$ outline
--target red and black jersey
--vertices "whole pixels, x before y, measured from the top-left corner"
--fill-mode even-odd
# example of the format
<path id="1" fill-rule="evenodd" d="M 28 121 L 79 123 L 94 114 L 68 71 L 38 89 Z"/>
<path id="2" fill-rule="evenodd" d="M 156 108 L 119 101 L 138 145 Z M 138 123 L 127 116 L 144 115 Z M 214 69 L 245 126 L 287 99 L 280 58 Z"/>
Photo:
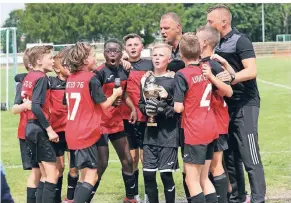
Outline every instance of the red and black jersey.
<path id="1" fill-rule="evenodd" d="M 15 82 L 17 83 L 16 88 L 16 92 L 15 97 L 14 104 L 18 104 L 19 105 L 23 103 L 21 96 L 22 83 L 27 74 L 28 73 L 25 73 L 21 74 L 17 74 L 15 77 Z M 27 116 L 25 111 L 24 111 L 20 113 L 20 118 L 18 128 L 18 138 L 23 139 L 25 139 L 25 132 L 27 121 Z"/>
<path id="2" fill-rule="evenodd" d="M 67 108 L 63 103 L 63 99 L 65 91 L 66 85 L 66 81 L 62 80 L 57 77 L 49 77 L 50 83 L 50 87 L 51 91 L 50 96 L 50 100 L 52 108 L 51 109 L 50 121 L 51 125 L 55 132 L 61 132 L 65 131 L 65 128 L 67 120 Z"/>
<path id="3" fill-rule="evenodd" d="M 100 83 L 102 84 L 102 88 L 104 93 L 106 97 L 110 97 L 111 96 L 113 92 L 113 88 L 115 87 L 115 78 L 120 78 L 121 83 L 120 86 L 122 87 L 123 91 L 125 91 L 126 83 L 128 76 L 128 71 L 127 73 L 121 65 L 117 68 L 110 68 L 103 64 L 97 68 L 97 71 L 95 71 L 96 75 L 99 79 Z M 102 134 L 110 134 L 120 132 L 124 130 L 124 127 L 122 117 L 122 106 L 123 100 L 120 106 L 112 106 L 102 111 Z"/>
<path id="4" fill-rule="evenodd" d="M 130 70 L 129 75 L 127 82 L 126 92 L 131 99 L 137 111 L 137 121 L 141 121 L 144 122 L 146 121 L 146 117 L 140 111 L 139 106 L 138 108 L 138 103 L 140 99 L 140 84 L 142 76 L 148 71 L 153 71 L 154 68 L 151 60 L 143 59 L 138 60 L 140 61 L 135 62 L 131 62 L 132 69 Z M 122 113 L 123 119 L 124 119 L 128 120 L 130 115 L 131 111 L 127 105 L 123 103 L 122 108 Z"/>
<path id="5" fill-rule="evenodd" d="M 217 126 L 219 135 L 220 134 L 228 134 L 229 118 L 228 109 L 227 105 L 222 96 L 220 96 L 217 92 L 217 90 L 214 86 L 211 102 L 211 108 L 213 109 L 215 117 L 217 121 Z M 201 62 L 210 65 L 213 74 L 216 75 L 224 70 L 222 68 L 221 66 L 217 61 L 213 60 L 210 59 L 210 57 L 206 57 L 202 59 L 201 58 Z M 231 85 L 229 84 L 231 83 L 227 82 L 225 83 Z"/>
<path id="6" fill-rule="evenodd" d="M 228 134 L 229 120 L 230 120 L 228 111 L 228 107 L 222 96 L 221 96 L 215 91 L 214 91 L 212 96 L 211 103 L 211 108 L 213 109 L 217 124 L 218 133 L 222 135 Z"/>
<path id="7" fill-rule="evenodd" d="M 68 109 L 68 118 L 65 130 L 65 134 L 67 143 L 69 149 L 74 150 L 83 149 L 91 146 L 99 140 L 101 136 L 101 116 L 102 112 L 101 107 L 99 104 L 106 101 L 101 85 L 94 73 L 90 72 L 80 71 L 69 76 L 67 80 L 66 88 L 65 93 L 67 109 Z"/>
<path id="8" fill-rule="evenodd" d="M 218 137 L 217 127 L 216 121 L 213 110 L 210 108 L 210 104 L 212 95 L 212 85 L 209 80 L 204 77 L 200 65 L 190 65 L 178 71 L 175 76 L 174 101 L 179 102 L 184 104 L 184 110 L 182 114 L 182 127 L 184 130 L 185 144 L 195 145 L 202 144 L 209 144 Z"/>
<path id="9" fill-rule="evenodd" d="M 26 111 L 27 119 L 30 120 L 38 120 L 40 124 L 43 128 L 45 128 L 49 127 L 49 123 L 48 122 L 50 114 L 50 100 L 49 102 L 50 96 L 49 82 L 48 78 L 44 72 L 38 71 L 33 71 L 28 73 L 24 79 L 23 84 L 22 82 L 21 97 L 22 99 L 26 98 L 32 101 L 32 109 Z"/>

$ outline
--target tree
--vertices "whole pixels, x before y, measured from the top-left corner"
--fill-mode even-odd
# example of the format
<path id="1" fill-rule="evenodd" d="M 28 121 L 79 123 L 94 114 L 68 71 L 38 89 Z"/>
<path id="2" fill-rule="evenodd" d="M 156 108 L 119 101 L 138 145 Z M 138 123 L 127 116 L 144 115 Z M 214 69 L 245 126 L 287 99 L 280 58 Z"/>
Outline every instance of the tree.
<path id="1" fill-rule="evenodd" d="M 123 36 L 129 33 L 137 33 L 143 37 L 145 45 L 152 43 L 159 34 L 159 25 L 160 17 L 165 13 L 169 11 L 177 12 L 181 19 L 184 32 L 194 31 L 200 26 L 206 24 L 206 9 L 213 4 L 26 4 L 25 10 L 19 10 L 11 12 L 5 26 L 16 26 L 18 29 L 17 35 L 18 44 L 20 44 L 20 37 L 23 32 L 26 36 L 26 43 L 45 42 L 51 42 L 56 44 L 73 43 L 79 40 L 97 41 L 102 39 L 117 38 L 121 40 Z M 247 33 L 252 41 L 262 41 L 261 18 L 261 4 L 228 4 L 232 13 L 233 21 L 233 26 L 242 32 Z M 265 4 L 265 25 L 266 41 L 275 40 L 278 33 L 289 33 L 291 24 L 290 19 L 291 11 L 290 4 Z"/>
<path id="2" fill-rule="evenodd" d="M 25 45 L 26 44 L 22 43 L 20 39 L 22 35 L 22 31 L 19 25 L 20 23 L 20 21 L 23 15 L 23 10 L 19 9 L 20 10 L 14 10 L 9 13 L 9 18 L 7 19 L 2 27 L 16 27 L 17 29 L 16 33 L 16 37 L 18 48 L 17 46 L 17 51 L 22 50 Z M 3 39 L 1 43 L 3 52 L 6 52 L 6 32 L 1 32 L 1 39 Z M 10 46 L 9 53 L 11 53 L 13 52 L 12 47 L 12 34 L 10 31 L 10 40 L 9 38 Z"/>
<path id="3" fill-rule="evenodd" d="M 289 19 L 291 15 L 291 4 L 281 4 L 281 6 L 283 21 L 284 33 L 286 34 L 290 34 L 289 29 L 291 21 L 290 23 L 289 20 L 291 19 Z"/>

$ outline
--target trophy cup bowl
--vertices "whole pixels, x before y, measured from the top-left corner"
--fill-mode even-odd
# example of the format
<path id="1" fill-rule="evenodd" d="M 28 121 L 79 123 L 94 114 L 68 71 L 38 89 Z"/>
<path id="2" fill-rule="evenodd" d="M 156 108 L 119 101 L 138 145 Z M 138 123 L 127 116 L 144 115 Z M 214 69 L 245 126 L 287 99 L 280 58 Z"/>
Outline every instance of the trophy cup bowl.
<path id="1" fill-rule="evenodd" d="M 147 86 L 143 88 L 143 92 L 147 101 L 148 100 L 151 98 L 156 98 L 156 100 L 159 96 L 158 85 L 157 85 L 153 83 L 149 83 L 146 85 Z M 157 125 L 156 120 L 155 118 L 156 114 L 151 114 L 147 113 L 148 117 L 147 126 L 149 126 L 156 127 Z"/>

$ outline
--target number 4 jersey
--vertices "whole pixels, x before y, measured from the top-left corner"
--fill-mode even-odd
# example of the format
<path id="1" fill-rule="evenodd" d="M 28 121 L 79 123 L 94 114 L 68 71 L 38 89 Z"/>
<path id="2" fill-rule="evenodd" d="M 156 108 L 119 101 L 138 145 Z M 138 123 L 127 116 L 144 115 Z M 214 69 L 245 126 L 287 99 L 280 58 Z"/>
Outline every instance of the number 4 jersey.
<path id="1" fill-rule="evenodd" d="M 179 102 L 184 104 L 184 110 L 182 114 L 182 127 L 184 130 L 185 144 L 195 145 L 204 144 L 209 144 L 218 137 L 216 126 L 216 121 L 213 110 L 210 107 L 210 102 L 212 95 L 212 86 L 211 82 L 204 77 L 201 69 L 200 65 L 190 65 L 180 70 L 176 73 L 175 78 L 174 101 Z"/>
<path id="2" fill-rule="evenodd" d="M 101 107 L 99 104 L 106 101 L 106 97 L 105 97 L 100 83 L 95 76 L 95 74 L 91 72 L 80 71 L 69 76 L 67 80 L 66 89 L 65 91 L 66 103 L 68 110 L 68 120 L 66 126 L 66 131 L 65 135 L 68 146 L 69 149 L 74 150 L 83 149 L 91 146 L 99 140 L 101 136 L 100 130 L 101 120 Z"/>

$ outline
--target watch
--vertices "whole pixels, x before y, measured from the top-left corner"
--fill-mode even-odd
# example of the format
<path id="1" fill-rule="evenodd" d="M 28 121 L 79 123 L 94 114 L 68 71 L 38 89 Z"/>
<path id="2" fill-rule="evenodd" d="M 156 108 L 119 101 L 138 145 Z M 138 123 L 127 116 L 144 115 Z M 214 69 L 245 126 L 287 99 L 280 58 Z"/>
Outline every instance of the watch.
<path id="1" fill-rule="evenodd" d="M 230 74 L 231 78 L 231 82 L 230 80 L 231 84 L 235 79 L 235 74 Z"/>

